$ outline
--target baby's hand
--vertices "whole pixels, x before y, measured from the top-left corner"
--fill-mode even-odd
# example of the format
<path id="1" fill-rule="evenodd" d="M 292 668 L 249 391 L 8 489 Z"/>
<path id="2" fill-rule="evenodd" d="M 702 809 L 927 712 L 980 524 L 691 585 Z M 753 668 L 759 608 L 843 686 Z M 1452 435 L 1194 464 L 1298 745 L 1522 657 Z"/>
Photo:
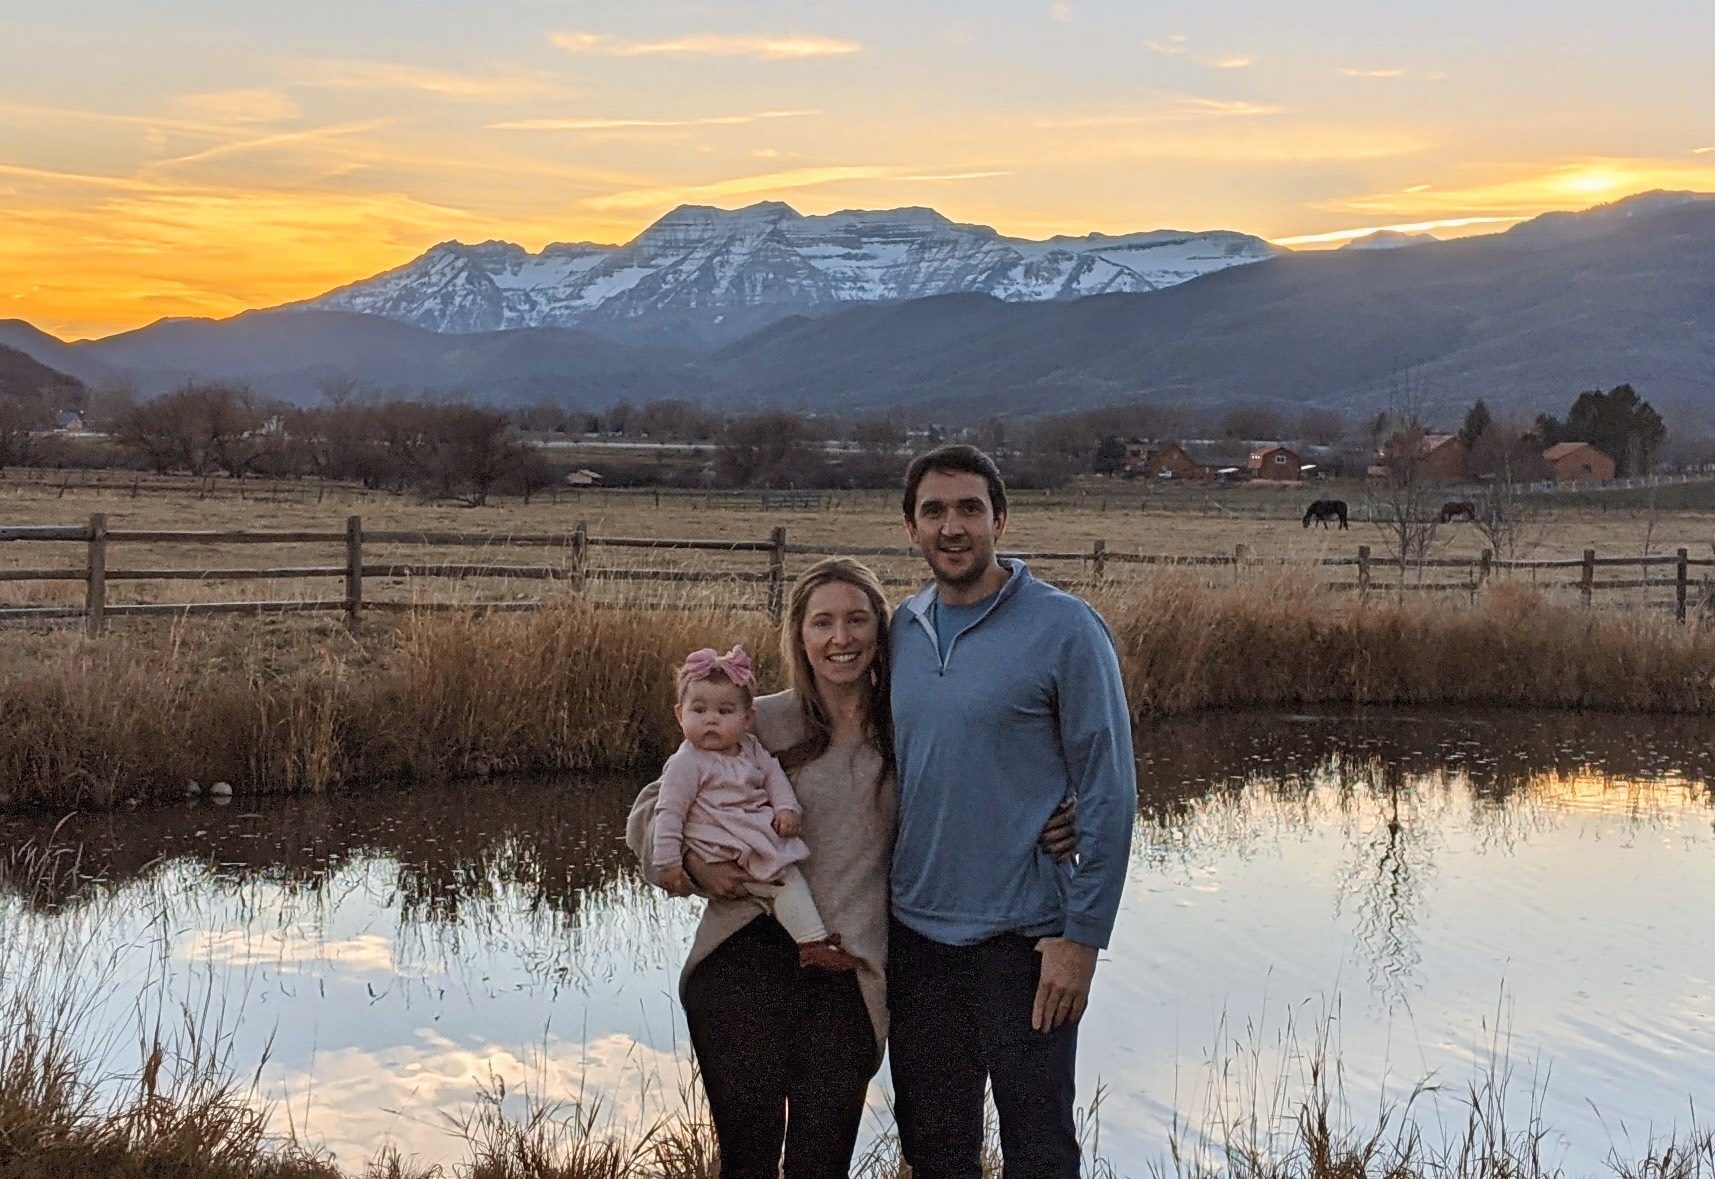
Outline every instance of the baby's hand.
<path id="1" fill-rule="evenodd" d="M 793 837 L 799 835 L 801 828 L 801 815 L 797 811 L 783 810 L 776 812 L 773 821 L 773 829 L 782 837 Z"/>
<path id="2" fill-rule="evenodd" d="M 672 895 L 680 897 L 691 896 L 694 891 L 692 881 L 683 868 L 675 867 L 661 870 L 658 874 L 660 887 Z"/>

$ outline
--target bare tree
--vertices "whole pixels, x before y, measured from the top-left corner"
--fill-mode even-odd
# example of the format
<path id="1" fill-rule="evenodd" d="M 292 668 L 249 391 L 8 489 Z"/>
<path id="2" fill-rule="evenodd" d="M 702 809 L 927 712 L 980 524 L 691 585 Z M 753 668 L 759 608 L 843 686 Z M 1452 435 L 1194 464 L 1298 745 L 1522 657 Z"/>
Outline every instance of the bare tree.
<path id="1" fill-rule="evenodd" d="M 1439 519 L 1434 507 L 1439 490 L 1426 469 L 1425 431 L 1419 426 L 1414 426 L 1390 438 L 1381 455 L 1382 476 L 1371 486 L 1369 494 L 1372 522 L 1387 537 L 1390 551 L 1398 565 L 1401 596 L 1410 562 L 1430 556 L 1438 533 Z"/>

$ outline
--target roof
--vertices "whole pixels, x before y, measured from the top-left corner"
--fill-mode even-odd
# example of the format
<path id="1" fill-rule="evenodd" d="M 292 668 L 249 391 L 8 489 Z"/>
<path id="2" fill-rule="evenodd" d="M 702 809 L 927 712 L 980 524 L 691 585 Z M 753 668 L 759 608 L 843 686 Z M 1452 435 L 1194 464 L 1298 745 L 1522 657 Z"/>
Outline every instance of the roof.
<path id="1" fill-rule="evenodd" d="M 1543 457 L 1548 461 L 1553 462 L 1585 448 L 1596 449 L 1591 443 L 1579 441 L 1558 443 L 1543 451 Z"/>
<path id="2" fill-rule="evenodd" d="M 1425 434 L 1423 440 L 1423 448 L 1425 453 L 1429 453 L 1459 438 L 1456 434 Z"/>

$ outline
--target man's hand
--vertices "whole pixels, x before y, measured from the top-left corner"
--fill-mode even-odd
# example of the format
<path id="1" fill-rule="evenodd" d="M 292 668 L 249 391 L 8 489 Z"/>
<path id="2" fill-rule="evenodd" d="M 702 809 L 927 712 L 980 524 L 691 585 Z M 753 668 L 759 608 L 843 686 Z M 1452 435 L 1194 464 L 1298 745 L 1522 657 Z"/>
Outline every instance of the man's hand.
<path id="1" fill-rule="evenodd" d="M 1097 949 L 1059 937 L 1042 938 L 1035 944 L 1041 958 L 1040 979 L 1032 1010 L 1032 1028 L 1038 1032 L 1049 1032 L 1069 1020 L 1077 1020 L 1086 1009 L 1098 953 Z"/>
<path id="2" fill-rule="evenodd" d="M 745 885 L 752 880 L 735 861 L 709 862 L 693 852 L 686 852 L 684 859 L 684 868 L 702 892 L 711 897 L 726 899 L 734 899 L 745 895 Z"/>
<path id="3" fill-rule="evenodd" d="M 1076 829 L 1076 796 L 1069 795 L 1059 805 L 1044 826 L 1039 836 L 1038 844 L 1044 851 L 1055 859 L 1062 862 L 1072 859 L 1078 850 L 1078 837 Z"/>
<path id="4" fill-rule="evenodd" d="M 801 831 L 801 816 L 798 811 L 782 810 L 775 813 L 773 820 L 773 827 L 777 834 L 784 838 L 796 837 Z"/>
<path id="5" fill-rule="evenodd" d="M 659 871 L 659 886 L 672 895 L 678 897 L 691 896 L 694 890 L 691 879 L 682 868 L 666 868 Z"/>

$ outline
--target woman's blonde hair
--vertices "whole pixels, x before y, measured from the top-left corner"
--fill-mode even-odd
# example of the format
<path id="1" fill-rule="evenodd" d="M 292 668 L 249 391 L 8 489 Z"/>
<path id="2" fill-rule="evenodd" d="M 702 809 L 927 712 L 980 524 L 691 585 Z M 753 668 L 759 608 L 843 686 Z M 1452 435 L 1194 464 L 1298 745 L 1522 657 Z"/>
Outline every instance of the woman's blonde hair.
<path id="1" fill-rule="evenodd" d="M 883 587 L 874 572 L 854 558 L 836 556 L 822 559 L 804 571 L 793 584 L 781 630 L 781 653 L 800 708 L 806 737 L 777 755 L 784 768 L 790 772 L 822 756 L 831 745 L 833 726 L 826 707 L 819 694 L 802 636 L 810 599 L 816 590 L 831 584 L 848 584 L 863 592 L 876 619 L 876 649 L 865 697 L 865 734 L 881 755 L 884 778 L 893 774 L 895 765 L 890 705 L 890 655 L 888 635 L 888 607 Z"/>

